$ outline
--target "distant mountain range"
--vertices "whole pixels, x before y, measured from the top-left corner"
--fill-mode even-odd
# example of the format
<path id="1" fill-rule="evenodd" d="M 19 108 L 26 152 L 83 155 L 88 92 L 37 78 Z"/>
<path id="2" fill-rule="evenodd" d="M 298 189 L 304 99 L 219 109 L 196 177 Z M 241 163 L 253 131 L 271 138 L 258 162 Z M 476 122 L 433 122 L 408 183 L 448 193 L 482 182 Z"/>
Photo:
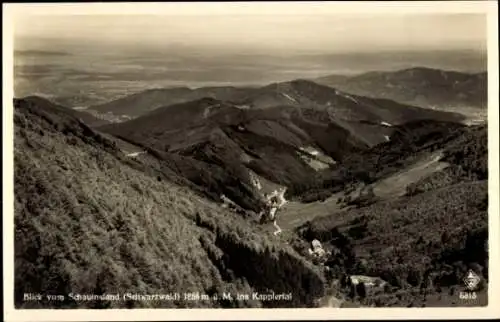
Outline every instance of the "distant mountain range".
<path id="1" fill-rule="evenodd" d="M 411 118 L 421 117 L 425 118 L 432 114 L 434 118 L 440 114 L 429 110 L 401 104 L 385 99 L 363 97 L 313 82 L 306 80 L 295 80 L 287 82 L 275 83 L 263 87 L 251 88 L 225 87 L 211 87 L 192 89 L 186 87 L 149 90 L 131 95 L 108 103 L 89 107 L 90 110 L 95 110 L 101 113 L 112 113 L 118 115 L 127 115 L 131 117 L 136 117 L 147 113 L 158 108 L 174 104 L 187 102 L 207 97 L 229 102 L 238 108 L 255 108 L 260 109 L 281 106 L 294 106 L 298 108 L 310 108 L 327 111 L 339 119 L 350 120 L 350 119 L 359 120 L 363 119 L 378 122 L 399 123 Z M 407 113 L 414 113 L 411 117 Z"/>
<path id="2" fill-rule="evenodd" d="M 339 75 L 332 75 L 310 80 L 298 80 L 276 83 L 261 87 L 205 87 L 193 89 L 185 87 L 146 90 L 106 103 L 89 107 L 89 109 L 102 113 L 111 113 L 134 118 L 161 107 L 208 97 L 230 102 L 243 108 L 264 108 L 280 106 L 293 106 L 320 109 L 328 109 L 333 113 L 342 113 L 343 106 L 357 104 L 356 99 L 363 105 L 372 105 L 370 109 L 390 108 L 397 109 L 396 102 L 400 104 L 462 113 L 470 119 L 485 119 L 487 107 L 487 72 L 472 74 L 419 67 L 391 72 L 371 72 L 353 76 Z M 374 102 L 382 102 L 381 99 L 389 100 L 394 102 L 385 101 L 382 105 L 374 106 Z M 379 101 L 375 101 L 370 101 L 370 97 Z"/>
<path id="3" fill-rule="evenodd" d="M 231 102 L 208 98 L 158 108 L 130 121 L 102 126 L 99 130 L 155 150 L 159 153 L 173 153 L 197 160 L 197 165 L 186 171 L 193 182 L 217 189 L 244 207 L 255 204 L 249 173 L 253 172 L 268 181 L 288 187 L 291 195 L 296 191 L 302 191 L 304 185 L 317 176 L 317 169 L 311 164 L 319 158 L 306 153 L 303 149 L 313 149 L 321 156 L 331 158 L 333 163 L 342 162 L 346 156 L 389 140 L 397 124 L 420 120 L 430 120 L 459 122 L 464 118 L 458 114 L 431 110 L 400 104 L 392 101 L 367 98 L 348 94 L 306 80 L 299 80 L 250 90 L 245 96 Z M 245 184 L 247 188 L 231 182 L 235 179 Z M 200 169 L 205 169 L 206 176 L 199 176 Z M 323 162 L 325 169 L 331 165 Z"/>
<path id="4" fill-rule="evenodd" d="M 397 101 L 402 103 L 430 108 L 436 108 L 440 109 L 465 107 L 483 109 L 487 108 L 487 72 L 472 74 L 419 67 L 390 72 L 370 72 L 353 76 L 337 75 L 332 75 L 314 79 L 314 81 L 324 85 L 331 86 L 350 93 L 364 96 L 389 99 Z"/>

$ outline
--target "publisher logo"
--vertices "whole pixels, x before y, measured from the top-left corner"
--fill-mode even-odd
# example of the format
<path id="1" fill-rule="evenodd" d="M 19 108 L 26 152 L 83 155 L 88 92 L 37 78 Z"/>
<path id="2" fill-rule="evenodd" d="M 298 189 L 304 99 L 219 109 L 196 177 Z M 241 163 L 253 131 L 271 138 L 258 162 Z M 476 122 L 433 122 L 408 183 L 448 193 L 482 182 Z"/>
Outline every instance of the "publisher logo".
<path id="1" fill-rule="evenodd" d="M 479 276 L 471 270 L 469 270 L 465 278 L 464 279 L 465 286 L 466 286 L 468 290 L 472 291 L 476 289 L 476 288 L 480 282 L 480 280 L 481 280 Z"/>

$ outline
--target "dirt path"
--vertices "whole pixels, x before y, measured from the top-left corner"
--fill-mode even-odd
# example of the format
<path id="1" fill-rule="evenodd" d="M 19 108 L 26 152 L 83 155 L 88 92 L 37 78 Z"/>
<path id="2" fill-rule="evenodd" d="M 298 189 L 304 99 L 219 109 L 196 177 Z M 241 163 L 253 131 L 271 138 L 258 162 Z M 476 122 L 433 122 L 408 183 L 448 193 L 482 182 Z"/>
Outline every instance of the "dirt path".
<path id="1" fill-rule="evenodd" d="M 136 151 L 138 152 L 133 152 L 129 153 L 123 152 L 125 153 L 127 157 L 136 157 L 140 155 L 141 154 L 143 154 L 147 152 L 145 151 Z"/>

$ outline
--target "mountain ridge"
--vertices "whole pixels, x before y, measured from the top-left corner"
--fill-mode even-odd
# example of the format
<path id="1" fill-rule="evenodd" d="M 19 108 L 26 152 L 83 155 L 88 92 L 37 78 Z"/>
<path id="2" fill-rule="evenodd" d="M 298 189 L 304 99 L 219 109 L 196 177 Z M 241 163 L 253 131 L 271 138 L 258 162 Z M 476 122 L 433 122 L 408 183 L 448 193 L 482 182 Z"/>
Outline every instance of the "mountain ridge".
<path id="1" fill-rule="evenodd" d="M 290 106 L 316 108 L 324 108 L 337 103 L 342 106 L 347 105 L 354 100 L 363 98 L 363 101 L 367 101 L 380 99 L 391 100 L 392 102 L 385 101 L 387 105 L 401 106 L 406 105 L 385 97 L 371 97 L 374 95 L 357 95 L 342 88 L 333 88 L 327 84 L 323 84 L 304 79 L 297 79 L 289 81 L 278 82 L 259 87 L 236 87 L 232 86 L 220 87 L 202 87 L 194 89 L 183 87 L 148 90 L 130 95 L 123 98 L 96 106 L 92 106 L 89 108 L 102 112 L 110 112 L 118 114 L 129 114 L 134 118 L 145 114 L 160 107 L 196 100 L 205 97 L 209 97 L 233 103 L 241 108 L 266 108 L 280 106 Z M 408 104 L 415 107 L 419 106 L 428 107 L 425 105 Z"/>
<path id="2" fill-rule="evenodd" d="M 314 80 L 328 86 L 336 87 L 349 93 L 372 97 L 391 99 L 406 104 L 444 109 L 452 107 L 460 107 L 485 109 L 487 105 L 487 72 L 469 73 L 422 67 L 417 67 L 388 72 L 376 71 L 349 76 L 341 75 L 332 75 L 318 78 Z"/>
<path id="3" fill-rule="evenodd" d="M 275 87 L 288 86 L 301 93 L 309 92 L 318 99 L 309 106 L 298 102 L 294 105 L 254 108 L 241 108 L 241 102 L 229 102 L 207 97 L 196 100 L 158 108 L 130 121 L 102 126 L 99 130 L 143 145 L 160 151 L 192 158 L 208 166 L 218 168 L 225 184 L 217 185 L 218 191 L 245 208 L 258 197 L 252 189 L 237 189 L 229 178 L 235 178 L 247 185 L 251 184 L 248 173 L 252 171 L 269 181 L 289 188 L 289 197 L 294 197 L 296 192 L 301 191 L 317 176 L 325 171 L 314 168 L 312 159 L 304 159 L 303 149 L 314 148 L 321 158 L 333 160 L 320 166 L 326 169 L 360 150 L 365 150 L 386 141 L 398 123 L 436 118 L 453 120 L 458 115 L 401 105 L 392 101 L 367 99 L 353 96 L 345 97 L 334 89 L 305 80 L 298 80 L 284 85 L 280 83 L 268 85 L 264 90 L 259 89 L 257 95 L 275 93 Z M 325 106 L 324 102 L 337 99 L 332 106 Z M 206 181 L 196 179 L 199 184 L 207 184 Z M 387 120 L 394 125 L 381 120 Z"/>
<path id="4" fill-rule="evenodd" d="M 68 114 L 73 116 L 79 119 L 88 125 L 93 127 L 97 127 L 105 125 L 110 124 L 110 122 L 96 117 L 91 114 L 84 111 L 75 110 L 55 103 L 45 98 L 38 96 L 32 95 L 21 98 L 14 99 L 15 102 L 23 101 L 31 103 L 37 106 L 48 108 L 52 109 L 64 114 Z"/>

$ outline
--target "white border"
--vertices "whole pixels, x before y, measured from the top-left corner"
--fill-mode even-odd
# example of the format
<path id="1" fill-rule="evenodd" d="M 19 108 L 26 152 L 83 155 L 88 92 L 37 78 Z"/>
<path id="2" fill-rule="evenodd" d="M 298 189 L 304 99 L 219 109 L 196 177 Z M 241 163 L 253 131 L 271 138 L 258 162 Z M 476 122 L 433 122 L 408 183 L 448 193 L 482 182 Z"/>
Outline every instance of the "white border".
<path id="1" fill-rule="evenodd" d="M 43 15 L 119 15 L 123 14 L 138 15 L 153 15 L 157 14 L 166 15 L 262 15 L 303 15 L 314 14 L 319 15 L 344 13 L 363 14 L 411 14 L 420 13 L 425 14 L 438 13 L 485 13 L 496 9 L 494 1 L 359 1 L 355 2 L 347 1 L 330 2 L 312 1 L 227 2 L 214 2 L 193 3 L 181 2 L 172 2 L 158 3 L 150 2 L 134 3 L 130 2 L 112 3 L 57 3 L 3 4 L 13 13 L 24 15 L 38 14 Z"/>
<path id="2" fill-rule="evenodd" d="M 153 320 L 261 320 L 279 319 L 283 320 L 318 319 L 419 319 L 430 318 L 434 319 L 491 318 L 500 317 L 500 310 L 492 303 L 500 303 L 499 284 L 499 276 L 492 273 L 498 272 L 500 236 L 499 231 L 499 203 L 497 198 L 499 190 L 499 160 L 498 149 L 499 145 L 498 58 L 498 10 L 496 1 L 474 1 L 412 2 L 278 2 L 196 3 L 113 3 L 3 4 L 3 160 L 3 178 L 4 294 L 5 321 L 69 321 L 118 320 L 128 321 Z M 368 308 L 330 309 L 172 309 L 96 310 L 15 310 L 13 304 L 13 181 L 13 130 L 12 120 L 13 76 L 13 50 L 7 50 L 13 48 L 13 17 L 18 14 L 45 14 L 49 15 L 100 14 L 106 15 L 129 14 L 215 15 L 287 14 L 292 15 L 316 14 L 323 15 L 333 13 L 371 14 L 382 13 L 386 14 L 477 13 L 484 13 L 488 15 L 488 26 L 489 154 L 489 212 L 489 249 L 490 271 L 488 307 L 482 308 Z"/>

